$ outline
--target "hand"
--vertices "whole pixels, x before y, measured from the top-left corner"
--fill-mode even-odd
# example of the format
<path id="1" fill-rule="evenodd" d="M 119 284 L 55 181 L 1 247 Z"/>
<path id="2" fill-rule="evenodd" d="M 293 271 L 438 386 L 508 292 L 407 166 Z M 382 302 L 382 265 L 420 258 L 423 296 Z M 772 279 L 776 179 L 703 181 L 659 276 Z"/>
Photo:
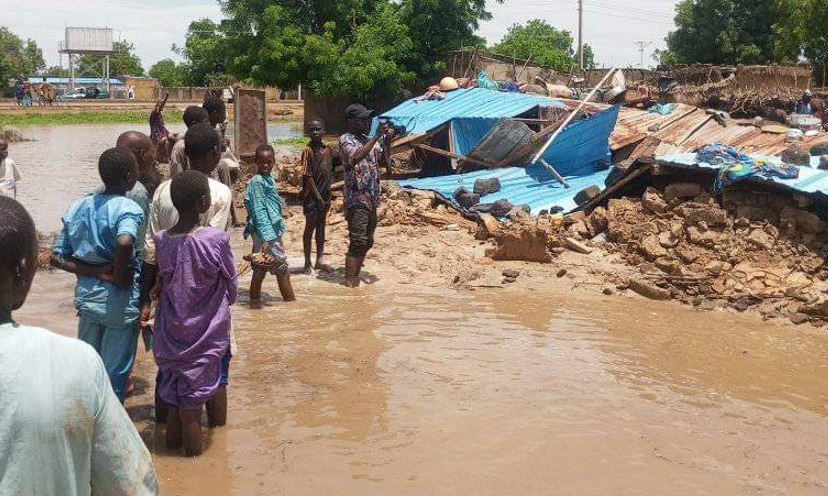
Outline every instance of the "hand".
<path id="1" fill-rule="evenodd" d="M 261 244 L 260 251 L 262 253 L 269 253 L 271 249 L 271 243 L 269 242 L 264 242 Z"/>
<path id="2" fill-rule="evenodd" d="M 381 130 L 384 139 L 388 142 L 393 141 L 396 134 L 394 128 L 386 122 Z"/>
<path id="3" fill-rule="evenodd" d="M 159 276 L 150 291 L 149 295 L 150 301 L 157 300 L 160 298 L 161 290 L 161 280 L 160 276 Z"/>
<path id="4" fill-rule="evenodd" d="M 148 301 L 142 305 L 140 310 L 139 323 L 140 327 L 143 328 L 149 327 L 148 323 L 150 319 L 151 311 L 151 305 Z"/>
<path id="5" fill-rule="evenodd" d="M 114 277 L 114 273 L 112 264 L 109 264 L 102 267 L 97 274 L 97 276 L 100 280 L 111 283 L 115 283 Z"/>

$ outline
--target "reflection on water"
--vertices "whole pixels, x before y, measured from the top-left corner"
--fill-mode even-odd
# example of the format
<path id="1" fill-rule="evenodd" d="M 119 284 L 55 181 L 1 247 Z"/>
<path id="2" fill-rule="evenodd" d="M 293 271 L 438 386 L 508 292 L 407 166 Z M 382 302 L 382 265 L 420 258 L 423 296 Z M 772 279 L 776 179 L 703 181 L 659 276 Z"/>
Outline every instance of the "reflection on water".
<path id="1" fill-rule="evenodd" d="M 242 302 L 233 309 L 239 349 L 231 369 L 229 426 L 212 433 L 206 454 L 196 462 L 169 454 L 163 447 L 163 430 L 150 421 L 152 387 L 126 403 L 154 452 L 166 494 L 463 494 L 496 495 L 558 494 L 599 495 L 636 494 L 826 494 L 828 425 L 825 408 L 828 338 L 738 315 L 695 312 L 687 308 L 622 299 L 580 299 L 568 295 L 468 292 L 395 285 L 388 281 L 352 292 L 319 280 L 299 276 L 293 280 L 300 300 L 291 304 L 275 303 L 253 312 Z M 29 305 L 18 316 L 22 321 L 72 334 L 70 276 L 40 273 Z M 155 372 L 150 357 L 141 353 L 135 377 L 151 384 Z M 276 295 L 272 280 L 266 290 Z"/>
<path id="2" fill-rule="evenodd" d="M 43 232 L 52 232 L 60 229 L 60 216 L 72 202 L 98 185 L 97 159 L 104 150 L 114 145 L 117 138 L 122 132 L 135 129 L 147 132 L 148 126 L 126 123 L 122 124 L 89 124 L 67 125 L 25 126 L 18 127 L 25 137 L 36 141 L 10 144 L 10 155 L 20 167 L 23 178 L 18 187 L 18 199 L 31 213 L 39 229 Z M 301 135 L 301 123 L 268 123 L 268 134 L 271 139 Z M 183 122 L 168 126 L 172 132 L 184 132 Z M 232 134 L 232 128 L 227 133 Z"/>

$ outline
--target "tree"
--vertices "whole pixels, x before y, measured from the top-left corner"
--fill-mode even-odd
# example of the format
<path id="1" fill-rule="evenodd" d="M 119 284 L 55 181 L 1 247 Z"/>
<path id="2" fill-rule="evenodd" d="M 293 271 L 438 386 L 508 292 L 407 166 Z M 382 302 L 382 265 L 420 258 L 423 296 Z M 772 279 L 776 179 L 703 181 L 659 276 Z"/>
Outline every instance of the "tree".
<path id="1" fill-rule="evenodd" d="M 408 87 L 429 82 L 444 68 L 443 58 L 452 49 L 482 42 L 474 34 L 480 20 L 488 18 L 484 0 L 368 0 L 357 2 L 343 0 L 327 1 L 297 0 L 225 0 L 222 4 L 227 19 L 220 24 L 229 74 L 252 83 L 290 88 L 302 83 L 321 94 L 357 97 L 396 98 Z"/>
<path id="2" fill-rule="evenodd" d="M 567 30 L 560 30 L 539 19 L 529 20 L 525 25 L 515 24 L 508 29 L 507 33 L 501 41 L 493 47 L 494 53 L 523 60 L 531 59 L 531 63 L 541 66 L 550 67 L 558 71 L 565 72 L 570 70 L 575 62 L 573 55 L 573 38 Z M 594 57 L 591 47 L 584 45 L 585 67 L 594 66 Z"/>
<path id="3" fill-rule="evenodd" d="M 141 64 L 140 59 L 135 53 L 135 45 L 126 40 L 114 41 L 113 48 L 114 53 L 110 57 L 110 74 L 116 77 L 133 76 L 140 77 L 145 75 L 145 71 Z M 100 64 L 100 57 L 88 55 L 82 55 L 79 59 L 79 66 L 84 67 L 93 67 Z"/>
<path id="4" fill-rule="evenodd" d="M 183 46 L 173 45 L 173 51 L 186 60 L 179 66 L 183 76 L 182 84 L 192 86 L 206 86 L 223 85 L 227 76 L 228 52 L 225 47 L 226 40 L 221 30 L 221 26 L 209 19 L 204 18 L 190 23 Z"/>
<path id="5" fill-rule="evenodd" d="M 4 84 L 6 80 L 19 76 L 26 76 L 33 75 L 43 70 L 46 66 L 42 51 L 33 40 L 27 39 L 25 42 L 6 27 L 0 26 L 0 79 Z"/>
<path id="6" fill-rule="evenodd" d="M 801 53 L 810 62 L 819 76 L 822 86 L 826 86 L 826 67 L 828 63 L 828 31 L 826 27 L 828 23 L 828 0 L 781 0 L 779 20 L 774 27 L 775 48 L 777 56 L 788 62 L 795 62 Z"/>
<path id="7" fill-rule="evenodd" d="M 677 29 L 668 34 L 666 40 L 668 50 L 660 52 L 662 63 L 680 63 L 749 64 L 766 63 L 776 60 L 773 32 L 773 27 L 780 14 L 779 0 L 682 0 L 676 7 L 675 21 Z"/>
<path id="8" fill-rule="evenodd" d="M 158 79 L 163 86 L 168 88 L 173 87 L 185 86 L 185 79 L 188 75 L 189 67 L 183 64 L 178 64 L 170 58 L 166 58 L 159 61 L 151 67 L 148 73 L 150 77 Z"/>
<path id="9" fill-rule="evenodd" d="M 48 76 L 53 77 L 69 77 L 70 73 L 69 68 L 63 68 L 59 66 L 50 66 L 45 69 L 43 73 Z"/>

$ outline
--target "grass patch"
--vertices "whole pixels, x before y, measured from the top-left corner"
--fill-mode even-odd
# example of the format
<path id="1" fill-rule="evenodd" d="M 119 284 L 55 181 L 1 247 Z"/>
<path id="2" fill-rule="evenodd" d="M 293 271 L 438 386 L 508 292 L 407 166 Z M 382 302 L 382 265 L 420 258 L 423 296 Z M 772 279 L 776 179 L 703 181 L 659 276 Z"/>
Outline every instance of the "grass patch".
<path id="1" fill-rule="evenodd" d="M 295 137 L 287 137 L 277 138 L 271 141 L 271 144 L 275 145 L 290 146 L 288 145 L 299 146 L 306 146 L 310 140 L 304 136 L 297 136 Z"/>
<path id="2" fill-rule="evenodd" d="M 93 111 L 71 112 L 53 111 L 45 113 L 0 114 L 0 126 L 50 125 L 65 125 L 99 123 L 149 123 L 149 112 L 143 111 Z M 175 108 L 164 111 L 164 117 L 167 122 L 173 122 L 182 121 L 183 113 Z"/>

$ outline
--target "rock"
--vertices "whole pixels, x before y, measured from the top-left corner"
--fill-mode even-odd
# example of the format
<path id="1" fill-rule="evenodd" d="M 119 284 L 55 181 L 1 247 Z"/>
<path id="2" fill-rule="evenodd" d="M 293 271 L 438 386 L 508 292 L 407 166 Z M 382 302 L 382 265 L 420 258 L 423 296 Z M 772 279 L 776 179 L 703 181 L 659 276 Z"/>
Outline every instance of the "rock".
<path id="1" fill-rule="evenodd" d="M 492 237 L 496 235 L 500 228 L 500 223 L 495 217 L 490 214 L 480 214 L 480 224 L 483 229 L 487 235 L 487 237 Z"/>
<path id="2" fill-rule="evenodd" d="M 666 249 L 662 247 L 657 236 L 653 235 L 649 235 L 642 239 L 640 245 L 641 252 L 650 260 L 655 260 L 661 257 L 665 257 L 669 254 Z"/>
<path id="3" fill-rule="evenodd" d="M 655 260 L 655 266 L 660 270 L 665 273 L 670 274 L 675 274 L 680 272 L 680 266 L 678 262 L 667 257 L 663 257 Z"/>
<path id="4" fill-rule="evenodd" d="M 810 165 L 810 158 L 811 154 L 801 145 L 792 145 L 782 152 L 781 157 L 782 161 L 787 164 L 793 164 L 793 165 L 809 167 Z"/>
<path id="5" fill-rule="evenodd" d="M 574 200 L 577 205 L 583 205 L 590 201 L 599 195 L 601 191 L 599 187 L 595 185 L 592 185 L 580 191 L 575 195 Z"/>
<path id="6" fill-rule="evenodd" d="M 664 231 L 659 234 L 658 237 L 659 244 L 664 248 L 673 248 L 677 246 L 680 240 L 678 236 L 671 231 Z"/>
<path id="7" fill-rule="evenodd" d="M 760 229 L 756 229 L 751 232 L 747 238 L 747 241 L 753 245 L 763 250 L 769 250 L 774 247 L 775 241 L 767 233 Z"/>
<path id="8" fill-rule="evenodd" d="M 563 268 L 556 273 L 556 275 L 559 279 L 560 278 L 564 277 L 568 272 L 567 269 Z"/>
<path id="9" fill-rule="evenodd" d="M 614 290 L 613 289 L 608 287 L 604 287 L 602 291 L 603 294 L 609 296 L 613 295 L 614 294 Z"/>
<path id="10" fill-rule="evenodd" d="M 602 207 L 597 207 L 586 220 L 586 224 L 592 238 L 604 232 L 608 229 L 608 219 L 607 210 Z"/>
<path id="11" fill-rule="evenodd" d="M 823 300 L 814 304 L 808 305 L 801 308 L 799 312 L 809 315 L 821 317 L 828 317 L 828 300 Z"/>
<path id="12" fill-rule="evenodd" d="M 506 269 L 502 271 L 502 276 L 506 277 L 504 278 L 516 279 L 519 277 L 520 273 L 518 270 L 514 269 Z"/>
<path id="13" fill-rule="evenodd" d="M 578 222 L 586 221 L 587 217 L 585 211 L 577 211 L 564 215 L 564 225 L 569 226 Z"/>
<path id="14" fill-rule="evenodd" d="M 828 169 L 828 155 L 821 155 L 820 158 L 819 162 L 818 169 L 823 170 L 824 170 Z"/>
<path id="15" fill-rule="evenodd" d="M 667 199 L 674 199 L 678 198 L 682 199 L 687 198 L 694 198 L 699 195 L 702 191 L 701 185 L 697 183 L 687 182 L 681 182 L 677 183 L 673 183 L 669 184 L 665 187 L 664 194 Z"/>
<path id="16" fill-rule="evenodd" d="M 641 202 L 642 206 L 647 210 L 653 213 L 663 213 L 667 211 L 668 207 L 667 203 L 658 191 L 652 187 L 648 187 L 643 196 Z"/>
<path id="17" fill-rule="evenodd" d="M 809 152 L 811 156 L 823 156 L 828 155 L 828 139 L 822 139 L 815 142 L 810 146 Z"/>
<path id="18" fill-rule="evenodd" d="M 568 249 L 575 252 L 584 254 L 588 254 L 592 253 L 592 249 L 584 244 L 570 237 L 566 237 L 564 240 L 564 246 Z"/>
<path id="19" fill-rule="evenodd" d="M 671 298 L 671 292 L 666 289 L 660 288 L 650 283 L 643 280 L 633 279 L 629 279 L 629 288 L 640 295 L 653 300 L 667 300 Z"/>
<path id="20" fill-rule="evenodd" d="M 510 284 L 516 282 L 516 278 L 514 278 L 504 277 L 502 281 L 503 284 Z"/>
<path id="21" fill-rule="evenodd" d="M 699 256 L 695 251 L 685 248 L 676 250 L 676 253 L 681 260 L 686 264 L 691 264 L 697 260 Z"/>
<path id="22" fill-rule="evenodd" d="M 501 184 L 498 178 L 488 178 L 486 179 L 482 178 L 476 180 L 474 184 L 473 192 L 481 197 L 490 194 L 498 192 L 501 188 Z"/>
<path id="23" fill-rule="evenodd" d="M 686 226 L 698 225 L 701 221 L 705 223 L 707 227 L 720 226 L 726 225 L 728 218 L 727 212 L 716 205 L 712 206 L 709 204 L 686 203 L 681 209 L 681 214 L 686 220 Z"/>
<path id="24" fill-rule="evenodd" d="M 780 214 L 780 222 L 789 229 L 792 225 L 804 233 L 819 234 L 826 230 L 826 223 L 817 215 L 806 210 L 790 207 L 785 207 Z"/>
<path id="25" fill-rule="evenodd" d="M 796 325 L 800 325 L 806 323 L 811 319 L 808 315 L 801 313 L 791 313 L 788 317 L 791 322 Z"/>
<path id="26" fill-rule="evenodd" d="M 705 269 L 708 274 L 714 277 L 718 277 L 722 273 L 723 269 L 722 267 L 722 263 L 717 261 L 713 261 L 706 266 Z"/>

